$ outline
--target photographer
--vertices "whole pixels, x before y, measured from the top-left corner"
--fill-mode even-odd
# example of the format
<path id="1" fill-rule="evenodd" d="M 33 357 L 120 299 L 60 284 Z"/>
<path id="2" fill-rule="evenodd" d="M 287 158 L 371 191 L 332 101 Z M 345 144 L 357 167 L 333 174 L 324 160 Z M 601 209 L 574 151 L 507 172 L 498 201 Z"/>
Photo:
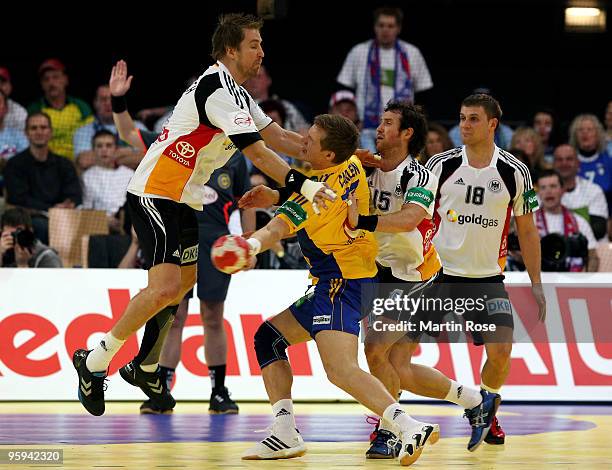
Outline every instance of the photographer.
<path id="1" fill-rule="evenodd" d="M 62 262 L 58 255 L 54 250 L 43 244 L 35 238 L 33 231 L 31 218 L 27 212 L 21 208 L 8 209 L 1 217 L 0 228 L 1 232 L 0 239 L 0 267 L 10 267 L 55 268 L 62 267 Z"/>
<path id="2" fill-rule="evenodd" d="M 564 192 L 563 183 L 559 173 L 553 170 L 543 170 L 538 177 L 539 195 L 542 209 L 536 213 L 536 225 L 542 238 L 542 254 L 543 270 L 549 271 L 553 270 L 577 272 L 585 271 L 594 272 L 598 271 L 599 261 L 596 250 L 596 240 L 591 227 L 582 217 L 576 216 L 560 202 Z M 558 233 L 563 236 L 551 236 Z"/>
<path id="3" fill-rule="evenodd" d="M 538 193 L 541 209 L 535 213 L 536 223 L 541 239 L 542 271 L 551 272 L 597 272 L 599 265 L 599 260 L 596 250 L 596 240 L 591 227 L 583 217 L 577 216 L 565 206 L 560 203 L 564 193 L 563 182 L 558 172 L 554 170 L 542 170 L 538 176 Z M 514 232 L 508 234 L 508 260 L 507 271 L 525 271 L 517 236 Z"/>

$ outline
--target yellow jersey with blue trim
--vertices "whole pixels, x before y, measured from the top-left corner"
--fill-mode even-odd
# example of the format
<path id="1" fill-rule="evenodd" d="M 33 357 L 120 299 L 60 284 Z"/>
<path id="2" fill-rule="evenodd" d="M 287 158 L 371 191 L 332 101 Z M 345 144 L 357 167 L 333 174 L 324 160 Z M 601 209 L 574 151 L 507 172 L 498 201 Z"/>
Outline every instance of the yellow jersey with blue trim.
<path id="1" fill-rule="evenodd" d="M 369 190 L 365 172 L 358 158 L 353 156 L 341 164 L 322 170 L 314 170 L 309 173 L 309 179 L 327 183 L 338 196 L 334 202 L 327 202 L 327 209 L 321 208 L 319 216 L 315 214 L 310 203 L 304 196 L 294 193 L 276 212 L 276 216 L 286 222 L 290 228 L 290 233 L 296 233 L 303 254 L 310 267 L 311 276 L 322 280 L 338 278 L 351 279 L 369 278 L 375 276 L 377 272 L 375 261 L 378 248 L 374 235 L 370 232 L 360 230 L 356 236 L 351 236 L 345 225 L 348 214 L 348 206 L 346 202 L 351 192 L 355 192 L 360 214 L 367 215 L 369 210 Z"/>

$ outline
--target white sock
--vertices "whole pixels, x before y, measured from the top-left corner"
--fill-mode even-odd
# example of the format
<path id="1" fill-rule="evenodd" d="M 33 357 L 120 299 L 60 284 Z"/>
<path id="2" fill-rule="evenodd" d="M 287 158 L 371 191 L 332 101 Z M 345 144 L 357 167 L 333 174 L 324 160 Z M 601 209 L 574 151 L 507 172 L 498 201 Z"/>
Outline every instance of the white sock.
<path id="1" fill-rule="evenodd" d="M 499 394 L 501 387 L 496 389 L 493 388 L 488 386 L 483 383 L 482 382 L 480 388 L 490 393 L 494 393 Z"/>
<path id="2" fill-rule="evenodd" d="M 272 405 L 272 410 L 275 422 L 275 423 L 279 423 L 282 428 L 294 432 L 296 428 L 295 418 L 293 408 L 293 404 L 291 399 L 281 399 Z"/>
<path id="3" fill-rule="evenodd" d="M 158 367 L 158 363 L 154 363 L 156 364 L 151 364 L 145 365 L 141 364 L 139 367 L 144 371 L 150 373 L 152 373 L 156 371 Z"/>
<path id="4" fill-rule="evenodd" d="M 420 422 L 414 419 L 404 411 L 399 403 L 393 403 L 386 408 L 383 414 L 382 418 L 393 425 L 392 431 L 396 433 L 409 429 L 419 424 Z"/>
<path id="5" fill-rule="evenodd" d="M 111 332 L 108 332 L 96 347 L 91 352 L 87 357 L 86 364 L 87 369 L 91 372 L 105 372 L 108 368 L 109 364 L 114 356 L 125 342 L 125 340 L 120 340 L 114 337 Z"/>
<path id="6" fill-rule="evenodd" d="M 389 422 L 381 417 L 380 419 L 379 428 L 380 430 L 384 430 L 392 432 L 394 432 L 394 427 L 393 423 Z"/>
<path id="7" fill-rule="evenodd" d="M 482 397 L 478 390 L 463 386 L 456 381 L 450 380 L 451 384 L 449 391 L 444 399 L 467 409 L 471 409 L 479 405 L 482 401 Z"/>

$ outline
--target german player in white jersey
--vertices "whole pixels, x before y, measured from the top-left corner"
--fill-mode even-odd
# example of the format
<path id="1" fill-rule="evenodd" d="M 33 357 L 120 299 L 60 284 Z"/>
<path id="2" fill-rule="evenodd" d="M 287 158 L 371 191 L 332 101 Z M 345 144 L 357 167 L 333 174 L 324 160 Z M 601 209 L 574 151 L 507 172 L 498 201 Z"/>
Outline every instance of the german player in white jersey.
<path id="1" fill-rule="evenodd" d="M 532 213 L 539 207 L 528 168 L 515 157 L 494 145 L 494 135 L 502 114 L 499 103 L 490 95 L 474 94 L 463 100 L 460 112 L 460 129 L 464 146 L 432 157 L 425 166 L 438 177 L 438 193 L 436 199 L 434 221 L 437 230 L 433 240 L 442 262 L 443 274 L 440 281 L 443 290 L 449 298 L 475 298 L 486 299 L 486 308 L 473 318 L 464 315 L 464 319 L 495 326 L 495 330 L 471 335 L 475 344 L 484 344 L 487 358 L 481 373 L 481 387 L 483 395 L 498 394 L 509 373 L 512 346 L 513 314 L 503 283 L 507 248 L 507 237 L 511 214 L 515 217 L 519 241 L 541 321 L 545 320 L 546 306 L 540 279 L 541 262 L 540 239 Z M 503 443 L 504 435 L 495 419 L 492 431 Z"/>
<path id="2" fill-rule="evenodd" d="M 356 198 L 351 197 L 349 227 L 373 231 L 380 247 L 376 258 L 378 266 L 379 299 L 398 296 L 418 298 L 435 294 L 435 280 L 442 265 L 432 241 L 434 230 L 432 221 L 438 184 L 438 177 L 421 165 L 415 158 L 423 149 L 427 133 L 426 119 L 419 107 L 399 102 L 391 102 L 386 107 L 377 130 L 376 147 L 382 158 L 379 169 L 368 169 L 368 181 L 370 192 L 370 216 L 358 216 Z M 382 381 L 393 396 L 398 396 L 402 389 L 419 395 L 448 400 L 462 406 L 471 417 L 472 431 L 470 450 L 474 450 L 483 440 L 499 402 L 499 396 L 484 397 L 477 391 L 453 381 L 434 368 L 412 363 L 412 357 L 419 344 L 421 333 L 420 322 L 432 320 L 425 310 L 404 315 L 394 310 L 388 310 L 379 315 L 370 315 L 369 328 L 365 341 L 365 352 L 371 372 Z M 390 445 L 397 440 L 390 423 L 381 420 L 371 436 L 371 445 L 365 456 L 369 458 L 394 458 L 401 449 L 400 444 Z M 408 323 L 415 325 L 414 331 L 396 327 Z"/>
<path id="3" fill-rule="evenodd" d="M 149 270 L 147 287 L 131 300 L 122 316 L 93 350 L 78 349 L 72 357 L 79 377 L 78 397 L 87 411 L 94 415 L 104 414 L 104 382 L 110 361 L 128 338 L 146 323 L 144 335 L 139 353 L 135 359 L 120 369 L 120 374 L 129 384 L 140 387 L 158 409 L 171 409 L 175 403 L 164 380 L 160 380 L 158 363 L 162 345 L 172 322 L 180 301 L 195 283 L 198 252 L 198 227 L 194 210 L 202 210 L 205 184 L 213 171 L 226 163 L 237 148 L 257 167 L 290 190 L 301 194 L 312 203 L 315 212 L 336 196 L 324 183 L 310 181 L 302 174 L 289 168 L 285 161 L 267 147 L 266 143 L 279 152 L 298 158 L 302 155 L 303 137 L 283 129 L 266 116 L 240 84 L 257 74 L 264 56 L 260 31 L 262 20 L 249 15 L 231 14 L 222 16 L 212 38 L 212 56 L 217 62 L 205 71 L 181 96 L 171 117 L 156 141 L 148 150 L 129 184 L 127 199 L 130 215 Z M 126 109 L 125 99 L 114 97 L 112 110 L 118 114 Z M 114 73 L 127 73 L 123 65 Z"/>

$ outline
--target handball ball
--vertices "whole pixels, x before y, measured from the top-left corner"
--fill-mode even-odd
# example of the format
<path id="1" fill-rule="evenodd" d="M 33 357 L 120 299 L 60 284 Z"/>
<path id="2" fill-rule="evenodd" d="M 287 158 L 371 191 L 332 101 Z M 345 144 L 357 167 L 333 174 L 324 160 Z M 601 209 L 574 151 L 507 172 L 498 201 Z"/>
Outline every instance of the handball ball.
<path id="1" fill-rule="evenodd" d="M 243 237 L 234 235 L 225 235 L 217 239 L 214 243 L 211 250 L 211 259 L 213 264 L 218 270 L 227 274 L 233 274 L 244 268 L 248 264 L 250 247 Z"/>

